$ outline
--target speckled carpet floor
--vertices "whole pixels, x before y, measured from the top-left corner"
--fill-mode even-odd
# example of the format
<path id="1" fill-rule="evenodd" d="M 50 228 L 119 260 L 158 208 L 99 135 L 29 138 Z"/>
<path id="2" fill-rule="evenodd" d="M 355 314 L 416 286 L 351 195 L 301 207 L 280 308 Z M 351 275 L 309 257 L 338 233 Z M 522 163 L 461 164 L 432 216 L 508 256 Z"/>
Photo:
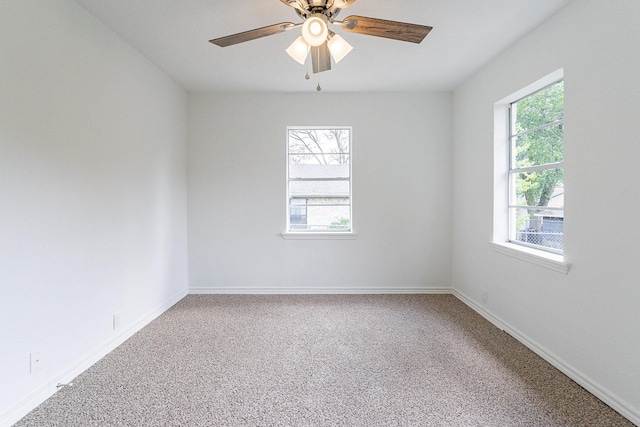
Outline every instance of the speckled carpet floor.
<path id="1" fill-rule="evenodd" d="M 451 295 L 339 295 L 249 296 L 189 295 L 74 380 L 72 387 L 64 388 L 22 419 L 16 426 L 482 426 L 629 426 L 633 425 L 504 332 L 496 328 Z"/>

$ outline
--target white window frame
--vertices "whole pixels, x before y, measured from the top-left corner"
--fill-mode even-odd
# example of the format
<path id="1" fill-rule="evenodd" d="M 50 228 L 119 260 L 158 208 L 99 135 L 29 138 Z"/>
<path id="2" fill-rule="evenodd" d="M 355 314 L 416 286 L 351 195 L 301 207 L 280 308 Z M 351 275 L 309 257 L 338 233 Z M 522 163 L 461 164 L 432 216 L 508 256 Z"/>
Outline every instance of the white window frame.
<path id="1" fill-rule="evenodd" d="M 285 231 L 281 233 L 281 237 L 285 239 L 327 239 L 331 240 L 356 239 L 357 235 L 354 230 L 353 199 L 353 128 L 349 126 L 340 125 L 342 126 L 287 126 L 285 136 L 286 150 L 286 156 L 285 160 L 286 168 L 286 183 L 285 214 L 286 222 Z M 349 186 L 349 207 L 350 225 L 349 229 L 332 231 L 322 230 L 317 231 L 311 230 L 292 230 L 290 222 L 290 209 L 289 205 L 290 201 L 289 154 L 289 131 L 297 129 L 314 130 L 339 129 L 347 129 L 349 132 L 349 176 L 348 180 Z M 342 178 L 336 180 L 346 180 Z"/>
<path id="2" fill-rule="evenodd" d="M 503 254 L 559 272 L 567 274 L 571 265 L 566 261 L 564 253 L 556 253 L 536 247 L 532 247 L 511 242 L 509 234 L 510 228 L 509 221 L 510 191 L 509 187 L 511 155 L 510 114 L 509 109 L 511 104 L 555 83 L 564 80 L 564 71 L 560 69 L 546 76 L 499 101 L 494 104 L 494 188 L 493 217 L 493 237 L 490 243 L 493 249 Z"/>

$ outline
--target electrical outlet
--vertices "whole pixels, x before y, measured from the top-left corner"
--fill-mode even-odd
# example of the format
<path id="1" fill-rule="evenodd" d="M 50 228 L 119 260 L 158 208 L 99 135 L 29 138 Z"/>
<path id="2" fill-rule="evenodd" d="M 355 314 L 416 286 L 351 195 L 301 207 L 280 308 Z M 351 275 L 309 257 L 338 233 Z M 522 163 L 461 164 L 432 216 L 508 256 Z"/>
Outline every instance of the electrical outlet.
<path id="1" fill-rule="evenodd" d="M 113 330 L 115 330 L 119 328 L 120 326 L 120 317 L 119 313 L 114 313 L 112 322 Z"/>
<path id="2" fill-rule="evenodd" d="M 43 361 L 41 356 L 39 352 L 33 352 L 29 354 L 30 368 L 30 374 L 32 375 L 42 370 L 43 368 Z"/>
<path id="3" fill-rule="evenodd" d="M 488 293 L 486 289 L 483 289 L 482 292 L 482 302 L 486 304 L 487 302 L 488 304 Z"/>

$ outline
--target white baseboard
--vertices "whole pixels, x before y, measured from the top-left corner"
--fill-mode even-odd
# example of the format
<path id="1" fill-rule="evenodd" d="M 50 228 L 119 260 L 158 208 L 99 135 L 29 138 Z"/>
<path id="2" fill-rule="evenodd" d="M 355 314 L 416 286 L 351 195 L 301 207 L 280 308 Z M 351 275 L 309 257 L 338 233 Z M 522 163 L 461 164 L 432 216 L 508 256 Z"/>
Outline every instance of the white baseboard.
<path id="1" fill-rule="evenodd" d="M 66 384 L 71 383 L 73 379 L 97 362 L 137 332 L 171 307 L 187 295 L 187 291 L 183 290 L 170 298 L 159 307 L 146 315 L 128 328 L 109 340 L 93 349 L 82 357 L 75 363 L 54 375 L 51 380 L 44 384 L 20 402 L 4 413 L 0 415 L 0 426 L 10 426 L 18 421 L 58 391 L 58 384 Z"/>
<path id="2" fill-rule="evenodd" d="M 508 324 L 508 323 L 494 315 L 476 302 L 457 290 L 453 290 L 452 294 L 497 327 L 510 335 L 570 378 L 582 387 L 616 411 L 636 425 L 640 426 L 640 411 L 634 409 L 626 402 L 616 396 L 604 387 L 598 384 L 553 353 Z"/>
<path id="3" fill-rule="evenodd" d="M 234 287 L 218 287 L 214 288 L 194 287 L 189 289 L 189 294 L 217 294 L 221 295 L 228 294 L 265 295 L 271 294 L 276 295 L 320 294 L 451 294 L 454 289 L 446 287 L 413 287 L 391 288 L 262 288 L 248 287 L 244 288 Z"/>

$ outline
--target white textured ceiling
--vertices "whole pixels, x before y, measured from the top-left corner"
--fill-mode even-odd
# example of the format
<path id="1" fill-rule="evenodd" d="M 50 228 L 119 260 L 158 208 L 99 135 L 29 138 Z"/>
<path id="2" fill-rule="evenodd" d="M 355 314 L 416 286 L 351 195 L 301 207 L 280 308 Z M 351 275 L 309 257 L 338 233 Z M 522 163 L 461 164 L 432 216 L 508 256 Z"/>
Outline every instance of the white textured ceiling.
<path id="1" fill-rule="evenodd" d="M 293 61 L 283 50 L 299 35 L 299 29 L 223 48 L 208 43 L 210 39 L 282 22 L 301 22 L 293 9 L 276 0 L 75 0 L 91 13 L 189 91 L 315 91 L 318 75 L 313 75 L 310 81 L 304 79 L 305 67 Z M 350 8 L 342 10 L 336 19 L 342 19 L 351 14 L 427 25 L 434 28 L 420 45 L 338 31 L 355 49 L 330 71 L 318 74 L 323 91 L 432 91 L 453 89 L 491 58 L 538 25 L 566 4 L 570 0 L 357 0 Z"/>

